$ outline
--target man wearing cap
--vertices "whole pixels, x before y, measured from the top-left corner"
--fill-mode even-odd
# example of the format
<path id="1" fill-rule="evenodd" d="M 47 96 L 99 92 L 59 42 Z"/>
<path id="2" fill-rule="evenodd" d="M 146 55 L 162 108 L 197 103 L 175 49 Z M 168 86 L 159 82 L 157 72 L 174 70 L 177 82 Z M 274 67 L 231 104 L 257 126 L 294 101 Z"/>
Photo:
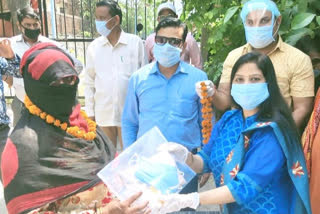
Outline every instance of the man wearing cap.
<path id="1" fill-rule="evenodd" d="M 191 33 L 188 33 L 186 39 L 186 48 L 184 52 L 181 56 L 181 60 L 182 60 L 200 69 L 202 69 L 202 62 L 200 50 L 196 41 L 193 37 Z M 157 12 L 158 16 L 157 21 L 160 22 L 160 20 L 166 17 L 177 17 L 175 6 L 170 2 L 166 2 L 159 5 Z M 153 49 L 155 42 L 155 33 L 151 33 L 147 38 L 145 42 L 145 45 L 148 56 L 148 61 L 149 63 L 156 60 L 155 59 L 153 53 Z"/>
<path id="2" fill-rule="evenodd" d="M 251 51 L 256 51 L 268 55 L 272 61 L 275 69 L 278 84 L 281 92 L 288 105 L 292 109 L 293 117 L 298 128 L 303 128 L 304 123 L 311 110 L 314 94 L 314 76 L 311 62 L 309 57 L 297 49 L 284 42 L 278 34 L 282 18 L 280 13 L 275 3 L 270 0 L 251 0 L 245 4 L 241 12 L 241 17 L 244 25 L 247 44 L 230 52 L 224 63 L 222 74 L 218 90 L 210 80 L 206 82 L 208 90 L 211 92 L 209 96 L 213 96 L 213 103 L 219 110 L 226 110 L 230 105 L 230 78 L 232 67 L 239 57 Z M 196 91 L 200 97 L 200 83 L 196 83 Z"/>

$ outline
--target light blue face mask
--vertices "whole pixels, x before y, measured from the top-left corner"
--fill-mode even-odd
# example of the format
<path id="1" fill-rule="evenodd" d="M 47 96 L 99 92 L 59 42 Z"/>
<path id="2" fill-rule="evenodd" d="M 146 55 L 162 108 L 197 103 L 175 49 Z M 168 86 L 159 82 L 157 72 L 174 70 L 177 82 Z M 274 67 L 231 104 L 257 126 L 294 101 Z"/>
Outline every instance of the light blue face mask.
<path id="1" fill-rule="evenodd" d="M 275 41 L 273 34 L 273 24 L 269 26 L 255 27 L 251 27 L 245 26 L 245 33 L 247 42 L 253 47 L 259 49 L 266 47 L 274 41 Z"/>
<path id="2" fill-rule="evenodd" d="M 174 192 L 179 187 L 179 183 L 178 174 L 177 168 L 171 165 L 162 163 L 157 163 L 144 158 L 140 158 L 142 159 L 139 162 L 139 167 L 135 173 L 135 177 L 143 183 L 154 187 L 158 190 L 163 194 L 168 194 Z"/>
<path id="3" fill-rule="evenodd" d="M 266 100 L 269 96 L 268 86 L 267 83 L 253 83 L 249 84 L 232 84 L 231 93 L 231 95 L 237 104 L 238 104 L 245 110 L 252 110 L 259 106 L 260 104 Z"/>
<path id="4" fill-rule="evenodd" d="M 319 69 L 315 69 L 313 70 L 314 74 L 314 77 L 317 78 L 320 74 L 320 70 Z"/>
<path id="5" fill-rule="evenodd" d="M 163 45 L 159 45 L 155 43 L 153 50 L 153 53 L 155 58 L 159 63 L 161 65 L 165 67 L 171 67 L 176 64 L 180 61 L 180 55 L 182 50 L 180 48 L 176 47 L 173 46 L 167 43 Z"/>
<path id="6" fill-rule="evenodd" d="M 280 16 L 280 13 L 278 9 L 276 4 L 273 1 L 269 0 L 251 0 L 247 2 L 246 2 L 242 9 L 240 15 L 244 25 L 245 30 L 246 40 L 252 47 L 259 49 L 266 47 L 274 41 L 275 41 L 273 31 L 273 29 L 275 22 L 274 18 Z M 267 11 L 271 12 L 272 16 L 272 23 L 270 26 L 254 27 L 246 26 L 246 21 L 248 14 L 254 11 L 261 11 L 261 16 Z M 279 25 L 278 28 L 279 30 Z"/>
<path id="7" fill-rule="evenodd" d="M 108 20 L 106 22 L 105 20 L 103 21 L 95 20 L 96 28 L 98 33 L 103 36 L 106 37 L 110 34 L 114 27 L 113 27 L 110 29 L 106 28 L 108 27 L 106 26 L 109 21 L 115 17 L 113 17 Z"/>

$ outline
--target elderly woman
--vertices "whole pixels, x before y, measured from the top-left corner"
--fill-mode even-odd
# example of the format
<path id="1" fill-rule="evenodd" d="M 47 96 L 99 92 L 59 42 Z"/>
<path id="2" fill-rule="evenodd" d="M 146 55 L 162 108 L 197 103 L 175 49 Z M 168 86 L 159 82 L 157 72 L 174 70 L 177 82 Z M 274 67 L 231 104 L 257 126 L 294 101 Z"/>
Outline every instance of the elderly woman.
<path id="1" fill-rule="evenodd" d="M 94 121 L 90 120 L 77 102 L 76 97 L 77 87 L 79 80 L 72 59 L 64 51 L 49 43 L 40 43 L 26 52 L 21 61 L 21 69 L 26 90 L 25 109 L 22 116 L 7 142 L 1 158 L 2 177 L 7 208 L 10 214 L 27 213 L 37 214 L 42 213 L 135 213 L 145 208 L 147 203 L 136 206 L 130 206 L 141 194 L 136 194 L 126 201 L 121 202 L 113 198 L 108 189 L 96 176 L 97 172 L 114 158 L 114 149 L 111 143 L 96 125 Z"/>
<path id="2" fill-rule="evenodd" d="M 280 93 L 272 63 L 268 56 L 257 53 L 249 53 L 239 58 L 232 69 L 231 78 L 231 95 L 236 109 L 227 111 L 213 129 L 209 143 L 196 155 L 188 154 L 186 161 L 197 173 L 213 171 L 213 173 L 217 188 L 204 192 L 185 195 L 170 195 L 165 198 L 160 213 L 178 210 L 185 207 L 195 208 L 200 204 L 219 204 L 224 205 L 224 213 L 234 214 L 273 213 L 291 213 L 300 214 L 311 213 L 307 171 L 303 154 L 296 128 L 289 109 Z M 172 150 L 173 153 L 183 150 L 188 151 L 184 148 Z"/>

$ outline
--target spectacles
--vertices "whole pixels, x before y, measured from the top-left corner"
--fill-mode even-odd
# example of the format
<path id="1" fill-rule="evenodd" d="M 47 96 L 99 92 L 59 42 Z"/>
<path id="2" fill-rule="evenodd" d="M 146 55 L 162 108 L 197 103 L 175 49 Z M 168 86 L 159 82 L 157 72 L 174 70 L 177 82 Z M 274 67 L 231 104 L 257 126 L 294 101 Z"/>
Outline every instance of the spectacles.
<path id="1" fill-rule="evenodd" d="M 178 38 L 171 38 L 160 36 L 156 36 L 155 39 L 155 43 L 159 45 L 166 45 L 164 44 L 168 43 L 173 46 L 176 47 L 181 47 L 181 46 L 183 42 L 183 40 Z"/>
<path id="2" fill-rule="evenodd" d="M 170 17 L 174 18 L 177 17 L 173 14 L 169 14 L 167 15 L 159 15 L 159 19 L 160 21 L 165 18 Z"/>

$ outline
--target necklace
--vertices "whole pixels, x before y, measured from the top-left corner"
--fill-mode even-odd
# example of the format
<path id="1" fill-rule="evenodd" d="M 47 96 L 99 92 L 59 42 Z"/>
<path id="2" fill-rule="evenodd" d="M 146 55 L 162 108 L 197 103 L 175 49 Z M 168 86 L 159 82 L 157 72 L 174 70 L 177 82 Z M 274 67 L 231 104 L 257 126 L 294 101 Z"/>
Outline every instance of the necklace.
<path id="1" fill-rule="evenodd" d="M 202 128 L 203 144 L 207 144 L 209 140 L 211 135 L 212 125 L 212 120 L 213 112 L 211 104 L 212 102 L 212 98 L 207 96 L 209 95 L 207 93 L 207 88 L 204 82 L 201 82 L 201 92 L 202 98 L 200 101 L 202 105 L 202 109 L 201 109 L 203 121 L 202 122 Z"/>
<path id="2" fill-rule="evenodd" d="M 96 135 L 96 124 L 93 120 L 89 119 L 86 113 L 82 110 L 80 111 L 80 115 L 86 120 L 88 127 L 88 132 L 85 131 L 81 129 L 77 126 L 72 126 L 68 127 L 68 124 L 65 122 L 61 123 L 60 119 L 56 119 L 52 116 L 51 115 L 44 112 L 34 104 L 32 102 L 27 95 L 26 97 L 25 95 L 25 105 L 31 114 L 38 116 L 42 119 L 46 121 L 46 123 L 51 124 L 55 126 L 60 128 L 65 131 L 69 134 L 77 138 L 81 138 L 85 140 L 91 141 L 91 140 L 95 139 Z"/>

